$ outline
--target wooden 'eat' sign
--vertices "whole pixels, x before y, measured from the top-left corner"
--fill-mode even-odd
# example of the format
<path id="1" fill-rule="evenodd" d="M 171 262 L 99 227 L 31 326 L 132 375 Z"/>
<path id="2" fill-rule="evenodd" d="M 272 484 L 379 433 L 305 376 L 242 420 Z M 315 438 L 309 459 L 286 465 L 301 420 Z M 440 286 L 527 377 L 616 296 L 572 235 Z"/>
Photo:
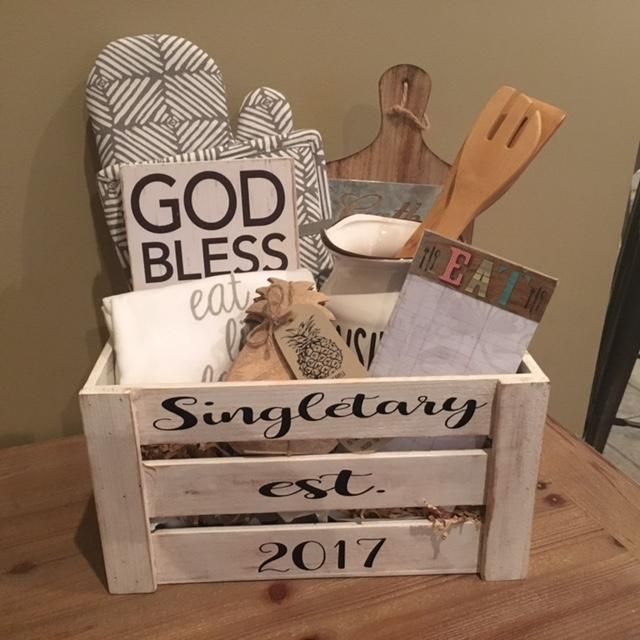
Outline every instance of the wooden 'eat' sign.
<path id="1" fill-rule="evenodd" d="M 426 232 L 412 264 L 378 352 L 370 369 L 373 376 L 468 374 L 515 373 L 555 288 L 556 279 L 431 232 Z"/>
<path id="2" fill-rule="evenodd" d="M 293 269 L 299 267 L 298 252 L 297 217 L 292 160 L 288 158 L 270 158 L 128 165 L 121 168 L 123 202 L 134 289 L 142 289 L 231 272 L 244 272 Z"/>

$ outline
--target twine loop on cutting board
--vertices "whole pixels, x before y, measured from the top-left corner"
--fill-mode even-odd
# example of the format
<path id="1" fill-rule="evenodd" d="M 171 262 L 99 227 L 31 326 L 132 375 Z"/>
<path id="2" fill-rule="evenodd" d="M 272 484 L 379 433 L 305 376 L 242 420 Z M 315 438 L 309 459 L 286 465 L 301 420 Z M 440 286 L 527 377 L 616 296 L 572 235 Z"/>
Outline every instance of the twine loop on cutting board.
<path id="1" fill-rule="evenodd" d="M 429 129 L 431 125 L 428 118 L 425 113 L 420 117 L 416 116 L 411 110 L 406 107 L 408 96 L 408 81 L 404 80 L 403 83 L 403 93 L 401 103 L 392 106 L 386 110 L 385 114 L 392 116 L 400 116 L 407 119 L 417 128 L 421 130 L 425 130 Z"/>

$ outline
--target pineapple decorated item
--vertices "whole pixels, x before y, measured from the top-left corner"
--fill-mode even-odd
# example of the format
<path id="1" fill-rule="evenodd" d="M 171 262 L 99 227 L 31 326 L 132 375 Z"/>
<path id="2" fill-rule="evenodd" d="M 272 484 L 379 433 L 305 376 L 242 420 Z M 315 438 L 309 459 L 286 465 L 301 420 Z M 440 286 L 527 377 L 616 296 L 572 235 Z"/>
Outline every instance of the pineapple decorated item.
<path id="1" fill-rule="evenodd" d="M 312 377 L 318 378 L 330 368 L 329 364 L 319 364 L 321 360 L 336 362 L 336 354 L 318 333 L 314 333 L 316 319 L 310 330 L 294 328 L 292 335 L 288 333 L 295 324 L 292 307 L 299 305 L 313 309 L 327 321 L 333 320 L 333 314 L 324 306 L 329 297 L 314 290 L 314 284 L 310 282 L 290 282 L 270 277 L 270 285 L 257 290 L 258 296 L 247 310 L 246 324 L 249 331 L 244 345 L 233 364 L 226 378 L 227 381 L 269 380 L 289 380 L 303 377 L 294 371 L 285 357 L 275 337 L 275 332 L 286 331 L 285 335 L 301 347 L 294 360 L 294 365 L 305 366 L 307 371 L 318 373 Z M 266 442 L 238 442 L 232 444 L 233 448 L 242 454 L 293 454 L 328 453 L 336 447 L 337 440 L 326 440 Z M 307 354 L 313 358 L 313 364 L 307 364 Z M 293 336 L 304 332 L 307 337 Z M 330 360 L 326 354 L 333 355 Z"/>
<path id="2" fill-rule="evenodd" d="M 311 305 L 329 320 L 334 320 L 333 314 L 324 306 L 329 298 L 314 289 L 314 284 L 310 282 L 291 282 L 275 278 L 269 278 L 270 286 L 257 289 L 258 296 L 252 305 L 247 309 L 245 323 L 250 330 L 245 340 L 245 344 L 238 355 L 226 377 L 226 381 L 269 380 L 289 380 L 304 376 L 298 376 L 290 367 L 274 339 L 274 332 L 289 323 L 292 317 L 291 307 L 295 304 Z"/>
<path id="3" fill-rule="evenodd" d="M 279 327 L 275 332 L 276 339 L 291 368 L 297 371 L 299 378 L 320 379 L 343 377 L 367 377 L 367 371 L 359 362 L 353 353 L 342 340 L 335 330 L 331 332 L 323 331 L 319 325 L 327 323 L 322 317 L 318 317 L 314 309 L 304 305 L 293 305 L 291 309 L 293 314 L 289 324 L 294 326 L 289 328 Z M 351 453 L 377 451 L 381 443 L 380 439 L 350 439 L 339 440 L 342 447 Z"/>
<path id="4" fill-rule="evenodd" d="M 316 327 L 314 315 L 300 322 L 296 328 L 286 330 L 286 343 L 295 351 L 297 365 L 304 378 L 319 379 L 334 377 L 340 371 L 343 361 L 343 355 L 341 350 L 334 342 L 320 335 L 320 329 Z"/>

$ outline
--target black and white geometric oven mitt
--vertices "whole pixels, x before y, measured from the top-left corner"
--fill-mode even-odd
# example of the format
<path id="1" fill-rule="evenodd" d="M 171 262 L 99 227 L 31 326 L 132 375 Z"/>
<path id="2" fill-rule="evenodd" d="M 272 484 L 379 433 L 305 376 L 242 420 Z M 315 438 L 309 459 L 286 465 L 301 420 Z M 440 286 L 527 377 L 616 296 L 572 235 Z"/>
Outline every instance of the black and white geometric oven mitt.
<path id="1" fill-rule="evenodd" d="M 310 130 L 294 131 L 291 109 L 285 97 L 277 91 L 264 87 L 251 92 L 244 100 L 239 115 L 237 137 L 231 131 L 223 80 L 219 68 L 210 56 L 184 38 L 167 35 L 143 35 L 120 39 L 109 44 L 99 55 L 88 79 L 86 92 L 87 104 L 103 168 L 98 174 L 98 188 L 108 227 L 123 267 L 128 270 L 129 262 L 120 189 L 120 166 L 140 162 L 173 162 L 257 157 L 290 157 L 294 159 L 296 202 L 298 211 L 301 266 L 306 267 L 321 281 L 331 268 L 331 259 L 320 239 L 320 230 L 330 223 L 331 216 L 325 158 L 320 133 Z"/>
<path id="2" fill-rule="evenodd" d="M 301 266 L 308 268 L 320 282 L 328 275 L 332 265 L 331 259 L 321 239 L 321 230 L 331 224 L 331 209 L 324 151 L 320 134 L 313 130 L 293 130 L 293 116 L 291 108 L 285 96 L 276 90 L 266 87 L 261 87 L 247 94 L 240 108 L 236 133 L 238 141 L 244 141 L 257 147 L 261 142 L 271 146 L 270 156 L 294 157 L 294 172 L 296 188 L 299 229 L 299 243 Z"/>
<path id="3" fill-rule="evenodd" d="M 261 87 L 249 93 L 244 99 L 241 105 L 236 130 L 236 137 L 241 140 L 248 140 L 275 135 L 287 136 L 293 131 L 293 117 L 291 107 L 284 95 L 274 89 L 266 87 Z"/>

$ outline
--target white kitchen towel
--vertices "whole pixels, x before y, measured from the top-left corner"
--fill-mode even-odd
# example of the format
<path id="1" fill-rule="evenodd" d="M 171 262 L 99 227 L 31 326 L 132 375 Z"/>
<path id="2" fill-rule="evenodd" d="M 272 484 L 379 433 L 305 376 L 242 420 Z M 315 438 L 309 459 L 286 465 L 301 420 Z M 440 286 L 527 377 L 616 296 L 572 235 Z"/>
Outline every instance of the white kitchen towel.
<path id="1" fill-rule="evenodd" d="M 268 278 L 275 277 L 295 281 L 313 281 L 312 275 L 307 269 L 288 271 L 266 271 L 246 273 L 231 273 L 169 286 L 126 293 L 103 299 L 103 311 L 110 330 L 116 357 L 116 370 L 119 384 L 126 386 L 162 383 L 190 383 L 217 381 L 223 377 L 238 352 L 245 311 L 256 295 L 256 289 L 268 284 Z"/>

